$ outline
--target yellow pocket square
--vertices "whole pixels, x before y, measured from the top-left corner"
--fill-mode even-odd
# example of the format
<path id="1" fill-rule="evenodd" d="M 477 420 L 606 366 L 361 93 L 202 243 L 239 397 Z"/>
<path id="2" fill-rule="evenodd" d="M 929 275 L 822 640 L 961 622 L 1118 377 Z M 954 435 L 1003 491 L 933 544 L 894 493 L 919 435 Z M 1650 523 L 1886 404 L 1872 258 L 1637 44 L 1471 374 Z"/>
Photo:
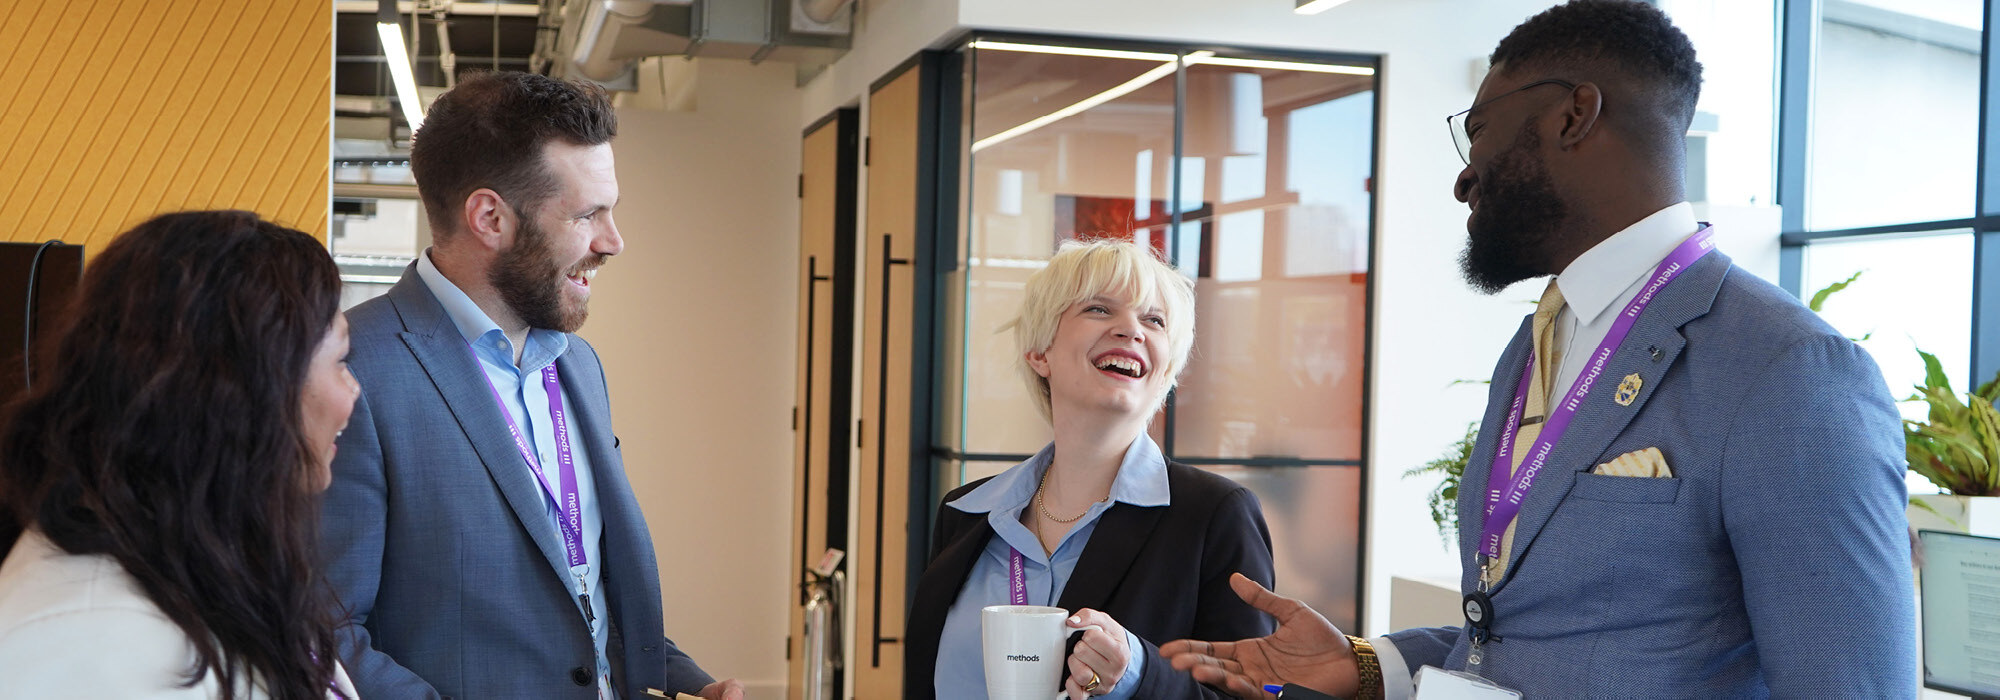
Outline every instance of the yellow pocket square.
<path id="1" fill-rule="evenodd" d="M 1609 462 L 1601 464 L 1593 469 L 1592 474 L 1613 476 L 1660 478 L 1671 478 L 1673 473 L 1659 448 L 1649 448 L 1624 454 Z"/>

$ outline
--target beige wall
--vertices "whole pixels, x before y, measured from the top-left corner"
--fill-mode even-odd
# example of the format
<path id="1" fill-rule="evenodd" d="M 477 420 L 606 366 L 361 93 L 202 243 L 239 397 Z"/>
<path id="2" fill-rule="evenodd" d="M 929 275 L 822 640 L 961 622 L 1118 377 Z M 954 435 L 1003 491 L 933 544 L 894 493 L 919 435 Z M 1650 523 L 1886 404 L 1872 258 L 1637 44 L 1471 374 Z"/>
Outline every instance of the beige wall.
<path id="1" fill-rule="evenodd" d="M 599 274 L 590 321 L 582 332 L 605 359 L 616 423 L 630 478 L 651 527 L 660 563 L 667 634 L 713 675 L 745 680 L 753 698 L 781 698 L 784 686 L 792 459 L 791 409 L 793 397 L 799 221 L 795 185 L 800 155 L 799 106 L 792 65 L 703 60 L 698 63 L 697 109 L 691 113 L 622 109 L 615 149 L 622 199 L 615 216 L 628 247 Z"/>

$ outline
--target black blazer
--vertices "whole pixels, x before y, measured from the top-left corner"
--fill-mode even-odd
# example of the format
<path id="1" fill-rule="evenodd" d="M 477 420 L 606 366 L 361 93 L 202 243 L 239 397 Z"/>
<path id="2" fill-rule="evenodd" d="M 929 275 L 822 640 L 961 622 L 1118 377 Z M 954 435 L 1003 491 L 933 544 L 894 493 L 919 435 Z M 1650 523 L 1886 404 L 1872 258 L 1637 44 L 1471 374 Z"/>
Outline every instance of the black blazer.
<path id="1" fill-rule="evenodd" d="M 1170 506 L 1142 507 L 1117 502 L 1102 515 L 1057 605 L 1072 612 L 1088 607 L 1106 612 L 1141 640 L 1146 657 L 1136 699 L 1220 699 L 1228 696 L 1172 669 L 1158 653 L 1158 644 L 1178 639 L 1231 640 L 1269 635 L 1275 622 L 1239 599 L 1227 582 L 1237 571 L 1270 588 L 1274 577 L 1270 536 L 1255 494 L 1232 480 L 1171 461 L 1168 465 Z M 940 504 L 930 561 L 919 581 L 907 620 L 904 690 L 905 700 L 935 700 L 935 664 L 945 619 L 972 568 L 994 534 L 985 514 L 968 513 Z M 986 482 L 985 478 L 955 489 L 943 499 L 947 504 Z"/>

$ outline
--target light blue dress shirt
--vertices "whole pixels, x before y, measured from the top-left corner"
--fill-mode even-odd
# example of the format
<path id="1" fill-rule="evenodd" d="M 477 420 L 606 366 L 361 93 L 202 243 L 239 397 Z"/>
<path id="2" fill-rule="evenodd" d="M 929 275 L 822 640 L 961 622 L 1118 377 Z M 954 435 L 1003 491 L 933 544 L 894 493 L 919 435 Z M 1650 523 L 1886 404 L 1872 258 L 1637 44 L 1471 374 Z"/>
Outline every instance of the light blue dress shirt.
<path id="1" fill-rule="evenodd" d="M 567 348 L 567 334 L 547 329 L 529 329 L 519 366 L 515 365 L 512 344 L 498 325 L 434 265 L 426 248 L 416 265 L 420 279 L 438 300 L 468 344 L 505 408 L 538 456 L 549 493 L 561 494 L 555 434 L 549 409 L 549 397 L 541 377 L 542 369 L 554 363 Z M 587 449 L 573 438 L 571 448 L 583 519 L 583 543 L 589 567 L 585 583 L 590 589 L 600 690 L 604 698 L 617 698 L 614 689 L 605 681 L 609 678 L 607 596 L 602 594 L 602 563 L 600 542 L 603 524 Z M 567 561 L 558 554 L 549 560 L 574 598 L 579 592 L 576 577 L 571 574 Z M 583 434 L 575 423 L 574 398 L 564 392 L 565 418 L 570 436 Z M 556 507 L 545 495 L 543 502 L 549 517 L 545 524 L 561 539 Z M 524 460 L 517 467 L 532 472 Z"/>
<path id="2" fill-rule="evenodd" d="M 981 611 L 985 606 L 1010 604 L 1008 585 L 1011 550 L 1022 554 L 1029 605 L 1056 606 L 1102 514 L 1113 505 L 1105 501 L 1094 504 L 1060 541 L 1052 554 L 1045 553 L 1037 536 L 1019 521 L 1022 513 L 1031 503 L 1054 454 L 1052 443 L 1029 459 L 1006 470 L 948 505 L 965 513 L 986 513 L 995 534 L 972 567 L 946 617 L 939 643 L 934 685 L 937 698 L 983 700 L 987 697 L 982 656 Z M 1144 507 L 1169 506 L 1170 492 L 1165 460 L 1156 444 L 1142 432 L 1127 449 L 1110 491 L 1110 501 Z M 1136 691 L 1146 660 L 1142 643 L 1129 630 L 1126 634 L 1130 662 L 1106 700 L 1129 700 Z"/>

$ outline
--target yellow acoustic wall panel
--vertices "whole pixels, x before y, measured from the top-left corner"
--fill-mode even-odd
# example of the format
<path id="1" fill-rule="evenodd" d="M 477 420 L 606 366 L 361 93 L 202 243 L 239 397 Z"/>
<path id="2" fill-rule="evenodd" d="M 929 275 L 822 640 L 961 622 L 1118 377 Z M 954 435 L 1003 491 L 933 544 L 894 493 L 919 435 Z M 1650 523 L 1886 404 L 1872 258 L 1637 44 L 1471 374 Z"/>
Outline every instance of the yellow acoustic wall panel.
<path id="1" fill-rule="evenodd" d="M 0 190 L 0 240 L 26 241 L 60 238 L 96 252 L 115 234 L 159 213 L 186 209 L 243 208 L 325 239 L 328 226 L 332 8 L 325 0 L 110 0 L 99 2 L 0 2 Z"/>

